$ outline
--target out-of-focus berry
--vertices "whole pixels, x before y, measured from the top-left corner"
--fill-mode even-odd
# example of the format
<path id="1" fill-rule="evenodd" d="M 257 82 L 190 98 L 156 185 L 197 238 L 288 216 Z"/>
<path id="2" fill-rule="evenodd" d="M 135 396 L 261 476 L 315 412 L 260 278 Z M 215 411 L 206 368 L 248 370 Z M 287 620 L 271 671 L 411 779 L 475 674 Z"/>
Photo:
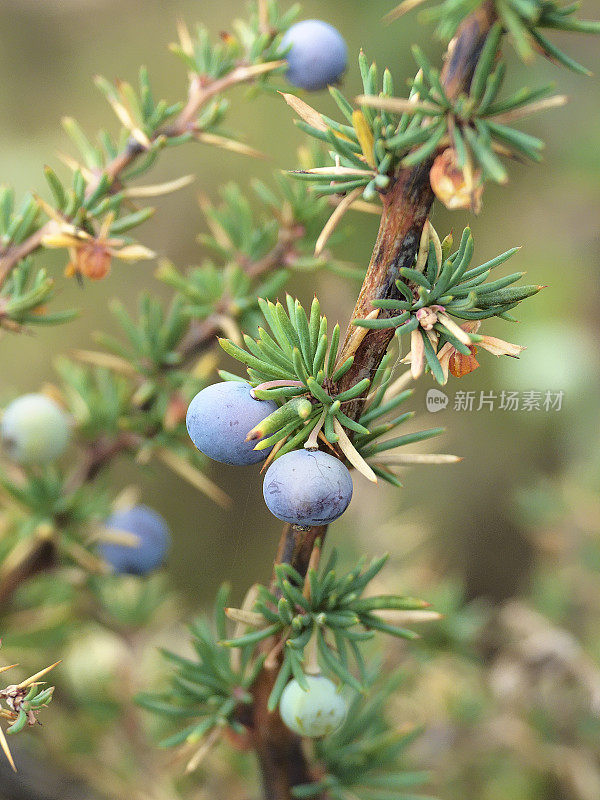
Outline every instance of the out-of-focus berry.
<path id="1" fill-rule="evenodd" d="M 138 543 L 132 546 L 123 543 L 101 542 L 98 547 L 99 552 L 103 559 L 110 564 L 115 572 L 136 575 L 143 575 L 161 566 L 169 549 L 171 538 L 169 529 L 165 520 L 157 512 L 143 505 L 138 505 L 125 510 L 117 511 L 110 515 L 104 523 L 105 528 L 133 534 L 138 538 Z"/>
<path id="2" fill-rule="evenodd" d="M 26 394 L 13 401 L 4 411 L 1 424 L 1 435 L 3 447 L 11 459 L 23 465 L 45 464 L 61 456 L 69 443 L 71 435 L 71 428 L 68 416 L 54 400 L 42 394 Z"/>
<path id="3" fill-rule="evenodd" d="M 333 682 L 321 675 L 305 675 L 309 690 L 304 690 L 295 679 L 291 680 L 284 689 L 280 702 L 279 709 L 282 720 L 289 729 L 301 736 L 313 738 L 317 738 L 333 733 L 342 725 L 346 717 L 348 709 L 347 702 Z"/>
<path id="4" fill-rule="evenodd" d="M 287 80 L 294 86 L 312 91 L 323 89 L 339 81 L 347 67 L 347 46 L 341 34 L 332 26 L 320 20 L 312 19 L 299 22 L 290 27 L 283 37 L 281 43 L 282 52 L 290 48 L 285 57 L 288 63 Z"/>

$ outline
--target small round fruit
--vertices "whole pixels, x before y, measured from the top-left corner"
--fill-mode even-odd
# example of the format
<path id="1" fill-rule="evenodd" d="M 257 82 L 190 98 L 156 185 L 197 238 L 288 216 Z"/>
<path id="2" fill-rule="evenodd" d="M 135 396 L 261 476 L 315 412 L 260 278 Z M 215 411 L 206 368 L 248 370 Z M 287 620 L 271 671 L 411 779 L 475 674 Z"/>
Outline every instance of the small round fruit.
<path id="1" fill-rule="evenodd" d="M 131 651 L 126 644 L 123 637 L 103 628 L 78 633 L 71 641 L 63 655 L 62 671 L 70 685 L 72 691 L 78 699 L 94 699 L 107 703 L 107 696 L 113 698 L 117 696 L 122 682 L 123 665 L 131 658 Z"/>
<path id="2" fill-rule="evenodd" d="M 193 399 L 187 411 L 186 423 L 190 437 L 197 448 L 213 460 L 223 463 L 242 466 L 257 463 L 266 459 L 271 449 L 255 450 L 256 440 L 247 442 L 246 437 L 249 431 L 279 407 L 271 400 L 265 401 L 256 399 L 250 394 L 251 388 L 248 383 L 237 381 L 226 381 L 213 384 L 200 391 Z"/>
<path id="3" fill-rule="evenodd" d="M 282 521 L 303 526 L 326 525 L 340 517 L 351 501 L 353 489 L 352 479 L 348 470 L 340 460 L 322 451 L 303 449 L 289 452 L 273 462 L 266 473 L 263 486 L 264 499 L 270 511 Z"/>
<path id="4" fill-rule="evenodd" d="M 23 465 L 38 464 L 45 464 L 61 456 L 69 444 L 71 433 L 71 428 L 68 416 L 54 400 L 42 394 L 26 394 L 16 399 L 6 408 L 2 417 L 1 428 L 2 445 L 11 459 Z"/>
<path id="5" fill-rule="evenodd" d="M 335 732 L 343 723 L 346 717 L 348 709 L 347 703 L 333 682 L 321 675 L 305 675 L 309 689 L 304 691 L 295 679 L 289 681 L 282 694 L 279 709 L 282 720 L 289 729 L 301 736 L 313 738 L 321 737 Z"/>
<path id="6" fill-rule="evenodd" d="M 311 19 L 299 22 L 290 27 L 283 37 L 281 43 L 283 53 L 289 47 L 289 51 L 284 56 L 288 63 L 287 79 L 292 85 L 312 91 L 323 89 L 339 80 L 347 67 L 347 46 L 341 34 L 332 26 L 320 20 Z"/>
<path id="7" fill-rule="evenodd" d="M 99 543 L 98 550 L 102 558 L 109 563 L 115 572 L 122 574 L 143 575 L 161 566 L 169 549 L 171 537 L 166 521 L 155 511 L 143 505 L 138 505 L 125 510 L 117 511 L 110 515 L 104 523 L 104 527 L 133 534 L 139 538 L 138 544 L 133 546 L 117 543 L 105 542 Z"/>

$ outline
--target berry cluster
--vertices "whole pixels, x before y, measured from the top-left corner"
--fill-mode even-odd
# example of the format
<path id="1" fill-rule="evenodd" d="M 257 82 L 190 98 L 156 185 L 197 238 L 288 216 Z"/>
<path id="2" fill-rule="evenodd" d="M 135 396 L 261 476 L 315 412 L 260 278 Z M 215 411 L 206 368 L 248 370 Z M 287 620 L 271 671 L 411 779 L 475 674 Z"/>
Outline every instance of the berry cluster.
<path id="1" fill-rule="evenodd" d="M 292 450 L 271 463 L 265 474 L 263 491 L 265 501 L 270 511 L 280 520 L 299 526 L 326 525 L 339 518 L 348 506 L 352 497 L 353 484 L 349 471 L 339 459 L 319 450 L 309 440 L 305 450 Z M 274 401 L 255 399 L 250 384 L 240 381 L 226 381 L 206 387 L 196 395 L 189 406 L 186 422 L 189 434 L 196 447 L 213 460 L 232 465 L 247 465 L 266 460 L 272 448 L 256 450 L 257 439 L 254 434 L 256 426 L 279 409 Z"/>

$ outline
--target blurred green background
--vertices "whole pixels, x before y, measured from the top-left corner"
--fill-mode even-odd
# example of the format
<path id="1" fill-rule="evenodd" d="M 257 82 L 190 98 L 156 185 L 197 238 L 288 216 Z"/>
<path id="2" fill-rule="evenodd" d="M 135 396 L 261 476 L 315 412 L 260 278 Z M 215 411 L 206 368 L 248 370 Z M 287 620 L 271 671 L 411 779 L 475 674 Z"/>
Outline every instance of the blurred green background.
<path id="1" fill-rule="evenodd" d="M 420 467 L 406 471 L 404 490 L 370 486 L 358 476 L 352 508 L 330 533 L 335 543 L 357 534 L 365 551 L 394 546 L 408 523 L 433 530 L 438 566 L 466 577 L 468 593 L 498 599 L 513 595 L 526 581 L 533 553 L 513 513 L 514 489 L 558 472 L 575 459 L 588 471 L 598 464 L 598 294 L 600 182 L 600 79 L 577 77 L 540 60 L 523 67 L 510 52 L 509 89 L 523 84 L 538 85 L 555 80 L 571 100 L 566 108 L 548 112 L 523 126 L 548 142 L 543 166 L 513 165 L 509 187 L 488 186 L 480 218 L 436 209 L 433 221 L 441 235 L 472 223 L 480 262 L 516 244 L 524 245 L 507 270 L 527 270 L 527 282 L 545 284 L 549 287 L 522 307 L 520 325 L 494 321 L 485 331 L 527 346 L 520 362 L 481 354 L 482 369 L 448 386 L 448 409 L 434 415 L 426 411 L 423 387 L 412 403 L 419 413 L 414 426 L 446 425 L 447 433 L 432 448 L 465 456 L 463 463 L 449 467 Z M 185 76 L 179 62 L 167 51 L 179 15 L 191 24 L 200 17 L 214 32 L 224 30 L 243 5 L 235 0 L 207 3 L 189 0 L 2 0 L 0 7 L 0 180 L 13 185 L 19 197 L 29 188 L 44 192 L 42 169 L 47 162 L 60 169 L 57 152 L 71 152 L 59 122 L 63 115 L 74 115 L 88 133 L 113 123 L 112 113 L 92 84 L 93 74 L 134 80 L 139 64 L 148 65 L 157 96 L 178 100 L 185 92 Z M 280 526 L 265 510 L 258 473 L 213 465 L 212 475 L 235 499 L 231 509 L 223 512 L 162 468 L 144 470 L 123 462 L 110 476 L 116 491 L 132 482 L 143 486 L 143 499 L 166 515 L 175 533 L 169 573 L 195 604 L 205 604 L 224 577 L 231 580 L 239 595 L 250 582 L 267 578 Z M 195 144 L 165 153 L 152 176 L 152 183 L 193 172 L 198 178 L 190 188 L 157 201 L 158 213 L 140 232 L 141 241 L 181 267 L 199 262 L 204 256 L 194 237 L 203 225 L 196 198 L 201 191 L 216 201 L 220 184 L 234 179 L 244 187 L 253 176 L 268 178 L 274 170 L 296 166 L 296 148 L 303 142 L 289 109 L 275 96 L 262 96 L 250 105 L 242 89 L 234 92 L 228 125 L 270 157 L 262 162 Z M 47 253 L 44 258 L 61 285 L 55 307 L 80 307 L 82 317 L 70 325 L 18 337 L 5 334 L 0 341 L 0 400 L 53 380 L 53 357 L 74 347 L 91 347 L 93 330 L 112 328 L 107 302 L 116 295 L 132 308 L 142 287 L 170 296 L 152 276 L 156 265 L 146 262 L 132 266 L 115 263 L 111 279 L 81 288 L 62 278 L 62 254 Z M 380 66 L 389 65 L 399 88 L 415 70 L 409 47 L 416 40 L 436 62 L 443 49 L 413 14 L 388 27 L 380 22 L 393 0 L 306 0 L 302 16 L 323 18 L 341 29 L 354 57 L 361 46 Z M 542 390 L 565 391 L 561 411 L 455 413 L 452 398 L 456 391 Z M 333 276 L 311 276 L 294 280 L 293 289 L 306 302 L 317 289 L 328 318 L 346 323 L 358 288 Z M 353 233 L 336 254 L 366 267 L 376 232 L 377 219 L 352 213 L 345 221 Z M 581 61 L 600 74 L 600 57 L 597 38 L 562 39 Z M 359 92 L 358 67 L 353 56 L 344 87 L 349 96 Z M 599 17 L 600 2 L 586 2 L 582 16 Z M 325 92 L 312 100 L 322 109 L 331 111 L 331 100 Z"/>

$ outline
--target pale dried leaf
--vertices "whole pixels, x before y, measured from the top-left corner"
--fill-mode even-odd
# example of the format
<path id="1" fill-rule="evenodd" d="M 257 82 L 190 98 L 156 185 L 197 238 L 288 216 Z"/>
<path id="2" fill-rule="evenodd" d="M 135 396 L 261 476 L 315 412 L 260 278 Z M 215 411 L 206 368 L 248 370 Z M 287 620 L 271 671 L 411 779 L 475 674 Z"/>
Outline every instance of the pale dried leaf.
<path id="1" fill-rule="evenodd" d="M 391 97 L 382 97 L 375 95 L 358 95 L 355 99 L 355 103 L 359 105 L 364 105 L 381 110 L 399 113 L 426 113 L 430 114 L 438 111 L 437 107 L 429 104 L 420 102 L 411 98 L 411 99 Z"/>
<path id="2" fill-rule="evenodd" d="M 348 337 L 344 347 L 338 356 L 335 366 L 335 370 L 348 359 L 350 356 L 354 354 L 361 343 L 369 331 L 369 329 L 357 326 L 354 326 Z M 378 317 L 380 309 L 375 309 L 364 317 L 365 320 L 375 319 Z"/>
<path id="3" fill-rule="evenodd" d="M 422 4 L 426 0 L 405 0 L 384 16 L 383 21 L 388 24 L 398 19 L 416 7 Z"/>
<path id="4" fill-rule="evenodd" d="M 58 660 L 49 666 L 41 670 L 23 681 L 16 686 L 17 689 L 24 689 L 34 684 L 39 682 L 40 678 L 44 677 L 44 676 L 61 663 L 62 660 Z"/>
<path id="5" fill-rule="evenodd" d="M 88 184 L 97 179 L 93 172 L 69 155 L 58 152 L 58 157 L 66 166 L 74 172 L 80 171 Z"/>
<path id="6" fill-rule="evenodd" d="M 334 432 L 339 436 L 338 445 L 350 463 L 365 477 L 370 481 L 374 483 L 378 482 L 377 476 L 358 452 L 351 442 L 339 421 L 335 418 L 333 421 Z"/>
<path id="7" fill-rule="evenodd" d="M 444 327 L 462 343 L 469 347 L 472 343 L 471 338 L 467 332 L 450 318 L 448 315 L 443 312 L 438 312 L 438 320 Z"/>
<path id="8" fill-rule="evenodd" d="M 124 375 L 132 375 L 137 374 L 133 366 L 124 359 L 113 354 L 81 349 L 72 350 L 72 356 L 79 361 L 91 365 L 109 369 Z"/>
<path id="9" fill-rule="evenodd" d="M 130 485 L 121 490 L 112 503 L 113 510 L 126 510 L 130 509 L 139 503 L 140 499 L 140 490 L 138 486 Z"/>
<path id="10" fill-rule="evenodd" d="M 55 233 L 53 234 L 48 234 L 43 237 L 41 241 L 42 245 L 49 248 L 68 248 L 75 247 L 80 244 L 80 238 L 68 233 Z"/>
<path id="11" fill-rule="evenodd" d="M 524 117 L 546 110 L 564 106 L 568 101 L 567 95 L 556 95 L 551 97 L 542 99 L 531 103 L 521 107 L 493 117 L 493 121 L 502 124 L 509 124 Z"/>
<path id="12" fill-rule="evenodd" d="M 430 610 L 402 610 L 391 609 L 389 610 L 375 610 L 370 613 L 389 624 L 399 626 L 428 622 L 437 621 L 443 618 L 442 614 L 438 612 Z"/>
<path id="13" fill-rule="evenodd" d="M 289 93 L 281 92 L 280 93 L 286 102 L 304 122 L 325 133 L 329 129 L 322 118 L 321 114 L 295 95 Z"/>
<path id="14" fill-rule="evenodd" d="M 424 272 L 428 257 L 429 249 L 429 244 L 430 230 L 428 224 L 425 224 L 422 230 L 417 258 L 415 265 L 415 269 L 420 272 Z"/>
<path id="15" fill-rule="evenodd" d="M 450 454 L 418 454 L 382 453 L 371 459 L 371 463 L 389 466 L 402 466 L 424 464 L 442 464 L 457 463 L 463 461 L 462 457 Z"/>
<path id="16" fill-rule="evenodd" d="M 133 548 L 140 547 L 142 540 L 140 536 L 134 533 L 125 530 L 110 528 L 99 528 L 94 534 L 91 540 L 95 542 L 100 542 L 119 545 L 126 547 Z"/>
<path id="17" fill-rule="evenodd" d="M 243 346 L 243 337 L 239 327 L 233 318 L 224 314 L 213 314 L 212 319 L 225 335 L 229 339 L 239 346 Z"/>
<path id="18" fill-rule="evenodd" d="M 411 348 L 410 353 L 411 373 L 414 380 L 418 379 L 423 374 L 425 366 L 425 353 L 423 340 L 419 329 L 411 331 Z"/>
<path id="19" fill-rule="evenodd" d="M 200 131 L 194 132 L 194 137 L 197 141 L 236 153 L 264 160 L 268 159 L 267 155 L 239 141 L 211 133 L 207 133 Z"/>
<path id="20" fill-rule="evenodd" d="M 333 233 L 337 226 L 352 204 L 362 192 L 362 187 L 357 187 L 342 199 L 325 224 L 317 240 L 314 253 L 315 256 L 319 256 L 322 252 L 330 237 Z"/>
<path id="21" fill-rule="evenodd" d="M 101 559 L 92 554 L 82 546 L 72 541 L 60 540 L 60 548 L 85 571 L 95 574 L 108 574 L 110 570 L 107 564 Z"/>
<path id="22" fill-rule="evenodd" d="M 137 244 L 124 246 L 120 249 L 113 252 L 112 255 L 121 260 L 129 262 L 134 262 L 140 260 L 149 260 L 156 257 L 156 253 L 143 245 Z"/>
<path id="23" fill-rule="evenodd" d="M 228 618 L 239 623 L 257 628 L 265 628 L 265 619 L 263 615 L 249 610 L 227 607 L 225 609 L 225 613 Z"/>
<path id="24" fill-rule="evenodd" d="M 236 71 L 240 76 L 240 80 L 249 79 L 258 75 L 266 73 L 287 65 L 287 61 L 284 59 L 262 63 L 245 67 L 239 67 Z"/>
<path id="25" fill-rule="evenodd" d="M 386 390 L 382 400 L 382 405 L 386 403 L 395 397 L 409 386 L 412 380 L 411 370 L 407 370 L 392 383 L 389 386 Z M 374 390 L 371 397 L 375 396 L 377 390 Z"/>
<path id="26" fill-rule="evenodd" d="M 0 745 L 13 771 L 17 773 L 17 769 L 14 761 L 7 741 L 4 732 L 0 726 Z"/>
<path id="27" fill-rule="evenodd" d="M 188 28 L 185 22 L 180 17 L 176 23 L 177 32 L 182 51 L 188 56 L 193 57 L 194 51 L 193 42 Z"/>
<path id="28" fill-rule="evenodd" d="M 211 480 L 199 470 L 189 463 L 183 458 L 171 451 L 164 448 L 161 448 L 156 451 L 160 459 L 171 469 L 176 473 L 185 479 L 215 502 L 222 507 L 228 507 L 231 503 L 231 498 Z"/>
<path id="29" fill-rule="evenodd" d="M 366 213 L 374 214 L 380 216 L 381 216 L 383 210 L 381 206 L 374 203 L 369 202 L 362 200 L 355 200 L 350 209 Z"/>
<path id="30" fill-rule="evenodd" d="M 160 196 L 178 191 L 192 183 L 195 179 L 195 175 L 186 175 L 176 179 L 158 184 L 144 186 L 130 187 L 126 188 L 123 192 L 124 196 L 130 198 L 136 198 Z"/>
<path id="31" fill-rule="evenodd" d="M 428 218 L 427 224 L 429 231 L 430 241 L 433 241 L 437 260 L 440 269 L 441 269 L 443 257 L 442 250 L 441 242 L 437 233 L 437 232 Z"/>
<path id="32" fill-rule="evenodd" d="M 208 736 L 194 755 L 189 761 L 185 770 L 186 774 L 189 774 L 199 767 L 202 762 L 206 757 L 211 749 L 218 740 L 222 734 L 223 729 L 219 727 L 215 727 Z"/>

